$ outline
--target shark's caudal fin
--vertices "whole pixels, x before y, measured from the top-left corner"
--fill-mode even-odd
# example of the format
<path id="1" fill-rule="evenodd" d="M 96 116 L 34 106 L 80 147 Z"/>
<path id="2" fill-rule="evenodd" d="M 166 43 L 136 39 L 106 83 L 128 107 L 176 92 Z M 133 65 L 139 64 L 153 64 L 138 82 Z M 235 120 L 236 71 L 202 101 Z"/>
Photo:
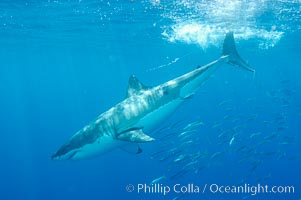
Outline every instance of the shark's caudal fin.
<path id="1" fill-rule="evenodd" d="M 248 65 L 239 55 L 236 49 L 236 47 L 234 39 L 233 32 L 228 32 L 226 35 L 223 46 L 223 53 L 222 51 L 223 56 L 229 56 L 229 60 L 228 63 L 231 64 L 241 67 L 249 71 L 254 72 L 256 71 Z"/>

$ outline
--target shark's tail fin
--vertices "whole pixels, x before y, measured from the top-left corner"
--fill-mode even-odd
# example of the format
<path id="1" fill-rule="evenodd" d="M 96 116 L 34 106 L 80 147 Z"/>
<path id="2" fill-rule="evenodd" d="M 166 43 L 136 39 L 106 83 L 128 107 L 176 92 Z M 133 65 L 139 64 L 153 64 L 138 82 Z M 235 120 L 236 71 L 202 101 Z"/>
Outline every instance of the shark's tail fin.
<path id="1" fill-rule="evenodd" d="M 223 46 L 223 53 L 222 51 L 223 56 L 229 56 L 229 60 L 228 63 L 231 64 L 241 67 L 249 71 L 254 72 L 256 71 L 248 65 L 239 55 L 236 49 L 236 47 L 234 39 L 233 32 L 228 32 L 226 35 Z"/>

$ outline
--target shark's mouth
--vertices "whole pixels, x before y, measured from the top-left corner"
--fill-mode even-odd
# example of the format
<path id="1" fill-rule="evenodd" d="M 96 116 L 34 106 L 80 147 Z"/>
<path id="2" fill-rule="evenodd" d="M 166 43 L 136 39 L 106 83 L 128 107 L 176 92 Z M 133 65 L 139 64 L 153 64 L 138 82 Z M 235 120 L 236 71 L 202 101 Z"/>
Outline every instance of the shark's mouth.
<path id="1" fill-rule="evenodd" d="M 78 152 L 79 151 L 75 150 L 73 151 L 63 155 L 58 155 L 57 153 L 51 156 L 51 159 L 54 160 L 72 160 Z"/>
<path id="2" fill-rule="evenodd" d="M 65 145 L 67 146 L 62 146 L 56 153 L 51 156 L 51 159 L 54 160 L 69 160 L 73 159 L 75 155 L 79 152 L 79 149 L 71 149 L 69 146 Z"/>

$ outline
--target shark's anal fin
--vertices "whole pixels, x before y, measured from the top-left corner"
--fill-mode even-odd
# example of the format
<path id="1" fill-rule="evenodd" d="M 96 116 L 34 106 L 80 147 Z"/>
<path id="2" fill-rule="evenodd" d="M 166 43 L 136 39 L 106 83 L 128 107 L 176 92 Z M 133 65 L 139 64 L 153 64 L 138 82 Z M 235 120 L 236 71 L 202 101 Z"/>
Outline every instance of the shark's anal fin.
<path id="1" fill-rule="evenodd" d="M 142 153 L 143 150 L 142 150 L 138 144 L 130 143 L 124 146 L 120 147 L 120 149 L 126 152 L 133 154 L 138 154 Z"/>
<path id="2" fill-rule="evenodd" d="M 131 128 L 118 134 L 117 135 L 117 139 L 119 140 L 131 142 L 137 143 L 141 143 L 154 141 L 154 138 L 151 137 L 145 134 L 142 130 L 142 128 Z"/>
<path id="3" fill-rule="evenodd" d="M 129 78 L 128 84 L 127 95 L 128 97 L 133 95 L 137 94 L 143 90 L 146 90 L 150 88 L 151 87 L 146 86 L 140 81 L 137 79 L 135 75 L 131 75 Z"/>

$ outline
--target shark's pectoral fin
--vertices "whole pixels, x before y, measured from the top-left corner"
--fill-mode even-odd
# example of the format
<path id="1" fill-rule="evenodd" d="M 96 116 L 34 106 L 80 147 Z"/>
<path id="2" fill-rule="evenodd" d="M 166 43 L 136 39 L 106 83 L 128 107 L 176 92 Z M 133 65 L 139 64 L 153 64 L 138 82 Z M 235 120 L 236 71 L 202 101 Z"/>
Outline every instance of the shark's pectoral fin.
<path id="1" fill-rule="evenodd" d="M 122 150 L 132 154 L 138 154 L 142 153 L 143 150 L 142 150 L 138 144 L 136 144 L 130 143 L 126 145 L 119 148 Z"/>
<path id="2" fill-rule="evenodd" d="M 154 141 L 154 138 L 151 137 L 145 134 L 141 129 L 132 128 L 126 131 L 121 132 L 123 133 L 118 134 L 117 139 L 124 141 L 139 143 L 149 142 Z"/>

